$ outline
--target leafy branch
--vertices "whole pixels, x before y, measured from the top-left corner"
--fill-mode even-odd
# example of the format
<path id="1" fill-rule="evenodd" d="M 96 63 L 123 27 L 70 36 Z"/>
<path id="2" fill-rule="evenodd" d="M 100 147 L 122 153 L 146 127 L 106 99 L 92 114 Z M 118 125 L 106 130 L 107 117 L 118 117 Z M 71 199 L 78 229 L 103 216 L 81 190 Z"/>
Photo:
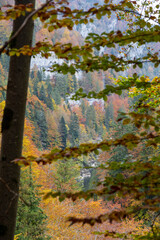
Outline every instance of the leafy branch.
<path id="1" fill-rule="evenodd" d="M 39 8 L 30 13 L 25 19 L 23 23 L 17 30 L 10 38 L 9 40 L 4 43 L 4 44 L 0 49 L 0 56 L 7 47 L 19 34 L 24 28 L 30 19 L 41 10 L 42 10 L 53 0 L 47 0 L 46 3 L 45 3 Z"/>

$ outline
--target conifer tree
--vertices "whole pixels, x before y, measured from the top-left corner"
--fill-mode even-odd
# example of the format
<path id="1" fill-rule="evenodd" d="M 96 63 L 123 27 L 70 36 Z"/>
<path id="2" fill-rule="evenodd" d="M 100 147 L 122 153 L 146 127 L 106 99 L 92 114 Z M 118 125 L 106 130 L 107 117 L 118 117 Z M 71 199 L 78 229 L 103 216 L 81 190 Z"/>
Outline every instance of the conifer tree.
<path id="1" fill-rule="evenodd" d="M 74 146 L 79 144 L 79 124 L 78 115 L 77 117 L 76 113 L 72 113 L 69 126 L 69 134 L 71 145 Z"/>
<path id="2" fill-rule="evenodd" d="M 93 105 L 91 105 L 87 108 L 86 115 L 86 126 L 90 128 L 91 129 L 97 130 L 96 129 L 96 115 L 95 110 Z"/>
<path id="3" fill-rule="evenodd" d="M 105 124 L 107 130 L 109 131 L 109 130 L 111 126 L 111 122 L 114 121 L 114 113 L 112 100 L 109 104 L 108 102 L 108 105 L 105 109 L 104 125 Z"/>
<path id="4" fill-rule="evenodd" d="M 49 82 L 47 86 L 47 90 L 48 96 L 52 96 L 53 92 L 53 88 L 50 82 Z"/>
<path id="5" fill-rule="evenodd" d="M 53 111 L 54 109 L 51 95 L 48 95 L 48 98 L 46 100 L 47 107 Z"/>
<path id="6" fill-rule="evenodd" d="M 40 89 L 39 95 L 39 99 L 45 103 L 46 103 L 47 99 L 46 94 L 46 92 L 44 88 L 44 85 L 42 85 Z"/>
<path id="7" fill-rule="evenodd" d="M 38 97 L 38 81 L 39 83 L 37 76 L 35 79 L 34 77 L 33 84 L 33 94 Z"/>
<path id="8" fill-rule="evenodd" d="M 73 75 L 74 87 L 74 92 L 76 92 L 78 88 L 78 85 L 77 80 L 75 75 Z"/>
<path id="9" fill-rule="evenodd" d="M 42 80 L 42 74 L 39 69 L 37 72 L 37 77 L 39 82 L 43 81 Z"/>
<path id="10" fill-rule="evenodd" d="M 63 76 L 62 73 L 60 76 L 59 73 L 56 77 L 56 81 L 55 86 L 57 92 L 57 89 L 61 97 L 65 99 L 66 98 L 67 88 L 67 79 L 68 81 L 67 76 Z"/>
<path id="11" fill-rule="evenodd" d="M 34 71 L 32 70 L 30 75 L 31 79 L 34 79 Z"/>
<path id="12" fill-rule="evenodd" d="M 40 132 L 40 138 L 39 140 L 41 144 L 43 149 L 45 149 L 49 147 L 48 136 L 48 130 L 46 118 L 45 113 L 43 108 L 40 104 L 39 102 L 35 102 L 35 104 L 34 113 L 32 118 L 34 118 L 31 120 L 34 120 L 35 126 L 38 132 L 38 128 Z"/>
<path id="13" fill-rule="evenodd" d="M 80 107 L 81 107 L 83 116 L 85 116 L 86 108 L 84 100 L 82 99 Z"/>
<path id="14" fill-rule="evenodd" d="M 65 121 L 63 116 L 62 116 L 59 123 L 59 128 L 60 138 L 61 146 L 59 146 L 63 149 L 65 149 L 67 145 L 67 141 L 66 143 L 67 139 L 67 130 Z"/>
<path id="15" fill-rule="evenodd" d="M 55 87 L 53 93 L 53 98 L 55 102 L 56 105 L 60 105 L 61 103 L 61 97 L 57 87 Z"/>
<path id="16" fill-rule="evenodd" d="M 16 234 L 20 234 L 18 239 L 21 240 L 32 240 L 30 239 L 40 240 L 49 239 L 46 235 L 46 220 L 47 216 L 45 215 L 43 211 L 40 207 L 40 199 L 38 196 L 38 192 L 36 189 L 36 185 L 34 182 L 32 175 L 32 171 L 31 166 L 29 168 L 25 169 L 22 170 L 22 173 L 20 185 L 20 196 L 18 204 L 17 220 L 16 227 Z"/>

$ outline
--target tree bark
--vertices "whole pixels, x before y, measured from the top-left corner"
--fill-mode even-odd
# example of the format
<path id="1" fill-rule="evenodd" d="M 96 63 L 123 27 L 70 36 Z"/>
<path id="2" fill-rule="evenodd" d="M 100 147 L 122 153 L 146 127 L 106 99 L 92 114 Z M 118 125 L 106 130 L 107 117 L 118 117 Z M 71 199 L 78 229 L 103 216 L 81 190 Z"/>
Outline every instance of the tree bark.
<path id="1" fill-rule="evenodd" d="M 30 67 L 30 56 L 24 56 L 22 55 L 18 57 L 16 56 L 11 57 L 10 60 L 9 73 L 7 89 L 6 103 L 3 116 L 2 127 L 2 142 L 1 147 L 0 170 L 0 240 L 13 240 L 16 222 L 16 218 L 17 208 L 19 189 L 20 167 L 11 161 L 15 159 L 21 157 L 22 151 L 23 133 L 24 127 L 25 111 L 27 95 L 28 83 Z M 30 19 L 22 31 L 18 35 L 11 43 L 11 47 L 19 48 L 26 44 L 31 46 L 32 42 L 33 30 L 33 21 L 34 20 Z M 24 16 L 17 18 L 13 23 L 13 32 L 16 32 L 17 30 L 22 24 L 25 18 Z M 35 5 L 35 0 L 15 0 L 15 5 L 33 3 L 31 4 Z"/>

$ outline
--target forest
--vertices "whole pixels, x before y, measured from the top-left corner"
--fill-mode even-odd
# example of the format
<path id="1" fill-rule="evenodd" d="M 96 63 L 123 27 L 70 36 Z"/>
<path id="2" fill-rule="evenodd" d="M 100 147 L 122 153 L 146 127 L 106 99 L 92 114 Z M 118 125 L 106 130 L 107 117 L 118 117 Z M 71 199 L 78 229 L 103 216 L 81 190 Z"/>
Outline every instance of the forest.
<path id="1" fill-rule="evenodd" d="M 69 239 L 90 240 L 137 239 L 160 240 L 160 95 L 160 7 L 159 0 L 148 1 L 112 0 L 92 0 L 88 1 L 80 0 L 14 0 L 3 0 L 0 4 L 0 117 L 1 121 L 0 180 L 0 240 L 65 240 Z"/>

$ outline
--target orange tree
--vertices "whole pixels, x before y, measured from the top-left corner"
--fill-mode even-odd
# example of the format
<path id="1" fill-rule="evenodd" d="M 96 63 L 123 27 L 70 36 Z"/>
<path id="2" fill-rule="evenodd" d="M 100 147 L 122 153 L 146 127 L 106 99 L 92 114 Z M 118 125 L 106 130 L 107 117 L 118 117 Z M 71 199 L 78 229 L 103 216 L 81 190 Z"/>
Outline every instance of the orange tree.
<path id="1" fill-rule="evenodd" d="M 96 3 L 89 9 L 75 9 L 71 8 L 67 0 L 46 1 L 41 7 L 35 10 L 34 6 L 35 0 L 15 0 L 15 6 L 9 5 L 1 6 L 0 13 L 0 21 L 13 19 L 13 30 L 11 36 L 5 43 L 1 43 L 0 54 L 8 54 L 10 57 L 10 62 L 6 102 L 2 123 L 2 137 L 0 167 L 0 239 L 13 239 L 16 215 L 20 172 L 19 166 L 14 164 L 12 160 L 21 158 L 24 120 L 30 63 L 30 57 L 39 54 L 46 58 L 55 53 L 58 58 L 64 60 L 62 64 L 53 64 L 50 71 L 57 71 L 63 74 L 71 73 L 72 74 L 79 70 L 88 72 L 97 71 L 105 71 L 111 69 L 117 72 L 124 71 L 126 67 L 142 68 L 145 63 L 152 63 L 157 68 L 160 62 L 157 48 L 160 36 L 159 21 L 159 5 L 156 0 L 154 2 L 154 7 L 150 6 L 149 1 L 145 1 L 142 7 L 140 5 L 141 1 L 133 1 L 125 0 L 119 1 L 105 0 L 102 4 Z M 57 193 L 49 192 L 46 196 L 77 199 L 81 197 L 87 199 L 96 194 L 99 196 L 106 195 L 110 200 L 116 196 L 122 197 L 131 194 L 134 199 L 139 200 L 144 203 L 135 207 L 93 218 L 85 219 L 70 218 L 71 223 L 82 222 L 92 225 L 96 222 L 101 223 L 106 220 L 118 220 L 121 218 L 125 218 L 142 208 L 151 210 L 159 214 L 159 198 L 158 193 L 159 181 L 158 177 L 159 167 L 159 156 L 158 151 L 147 161 L 140 161 L 136 159 L 130 162 L 129 160 L 121 163 L 113 162 L 100 167 L 109 170 L 121 169 L 121 174 L 117 176 L 113 177 L 106 176 L 103 182 L 98 183 L 99 187 L 86 192 L 68 193 Z M 159 107 L 145 104 L 147 96 L 139 101 L 136 109 L 144 108 L 140 112 L 136 110 L 122 116 L 123 124 L 134 123 L 137 129 L 136 133 L 127 133 L 121 137 L 116 139 L 105 140 L 101 142 L 92 144 L 82 144 L 78 147 L 68 148 L 64 150 L 54 149 L 49 154 L 43 155 L 40 159 L 32 158 L 22 159 L 23 163 L 28 164 L 28 160 L 30 160 L 45 164 L 59 159 L 77 157 L 82 154 L 86 154 L 90 152 L 109 151 L 112 146 L 117 146 L 121 145 L 126 147 L 132 149 L 142 142 L 148 146 L 152 146 L 157 149 L 160 140 L 159 133 L 159 118 L 160 116 Z M 90 33 L 85 40 L 82 46 L 74 46 L 70 43 L 62 44 L 59 42 L 52 44 L 48 41 L 37 42 L 31 47 L 33 30 L 33 20 L 39 18 L 45 28 L 50 32 L 65 27 L 72 31 L 74 25 L 85 24 L 89 22 L 94 22 L 97 18 L 100 22 L 104 15 L 108 19 L 112 17 L 112 13 L 115 13 L 118 22 L 124 21 L 124 15 L 127 20 L 127 26 L 124 31 L 119 30 L 101 33 L 101 34 Z M 106 85 L 105 89 L 97 93 L 92 91 L 87 94 L 81 88 L 75 95 L 75 99 L 82 97 L 95 98 L 107 100 L 107 95 L 113 93 L 121 95 L 122 91 L 135 87 L 146 93 L 148 88 L 154 88 L 159 89 L 159 80 L 151 82 L 145 81 L 145 78 L 139 78 L 135 72 L 132 76 L 127 78 L 116 86 Z M 139 48 L 149 43 L 155 44 L 156 48 L 153 52 L 150 48 L 143 55 L 133 56 L 129 55 L 127 50 L 135 47 Z M 153 224 L 152 231 L 146 238 L 158 239 L 158 234 Z M 106 51 L 102 54 L 98 54 L 102 46 Z M 117 236 L 115 232 L 110 233 L 105 233 Z M 127 171 L 131 173 L 127 175 L 122 173 Z M 139 131 L 142 126 L 144 131 Z M 156 92 L 158 98 L 159 91 Z M 141 236 L 131 236 L 137 238 Z M 147 102 L 151 100 L 148 97 Z"/>

